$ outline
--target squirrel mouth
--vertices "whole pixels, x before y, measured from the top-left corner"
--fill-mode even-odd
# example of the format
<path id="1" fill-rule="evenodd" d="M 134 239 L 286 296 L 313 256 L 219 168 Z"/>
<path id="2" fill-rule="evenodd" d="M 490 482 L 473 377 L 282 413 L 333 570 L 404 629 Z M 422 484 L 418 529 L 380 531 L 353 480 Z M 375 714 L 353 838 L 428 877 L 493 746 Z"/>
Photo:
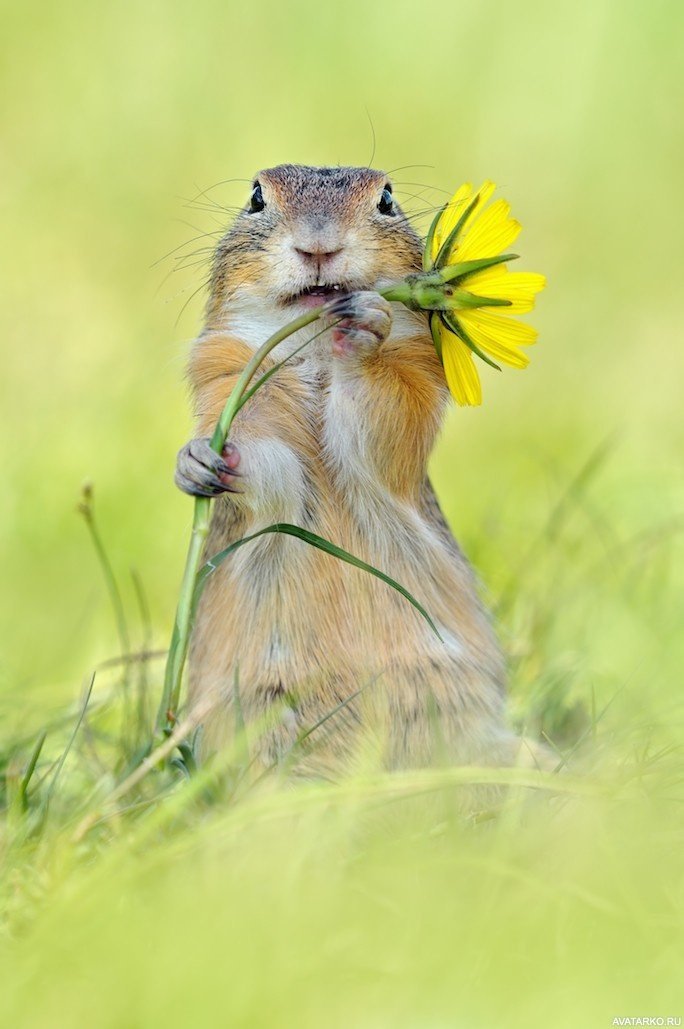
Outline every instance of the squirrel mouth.
<path id="1" fill-rule="evenodd" d="M 318 285 L 307 288 L 295 294 L 291 294 L 285 299 L 284 304 L 296 304 L 309 308 L 314 308 L 322 305 L 347 291 L 343 284 L 334 284 Z"/>

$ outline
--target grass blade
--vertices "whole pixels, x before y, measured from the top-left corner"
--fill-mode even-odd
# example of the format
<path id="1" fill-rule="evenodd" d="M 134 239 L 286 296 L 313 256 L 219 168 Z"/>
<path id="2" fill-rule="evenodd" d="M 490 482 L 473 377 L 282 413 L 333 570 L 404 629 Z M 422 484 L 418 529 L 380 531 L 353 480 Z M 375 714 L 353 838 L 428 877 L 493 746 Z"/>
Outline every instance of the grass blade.
<path id="1" fill-rule="evenodd" d="M 412 594 L 390 576 L 331 542 L 307 530 L 289 523 L 276 523 L 247 536 L 239 539 L 206 562 L 198 574 L 193 601 L 193 614 L 206 580 L 229 555 L 246 544 L 263 535 L 274 533 L 286 534 L 304 541 L 320 550 L 376 577 L 400 593 L 421 614 L 437 637 L 442 641 L 442 638 L 434 622 L 426 610 Z"/>
<path id="2" fill-rule="evenodd" d="M 122 655 L 129 653 L 131 649 L 127 621 L 122 596 L 110 560 L 96 524 L 93 508 L 93 490 L 91 485 L 83 487 L 82 500 L 78 507 L 79 513 L 83 516 L 89 531 L 103 575 L 108 592 L 117 627 Z"/>
<path id="3" fill-rule="evenodd" d="M 53 776 L 47 791 L 44 803 L 44 814 L 47 815 L 48 808 L 58 780 L 67 757 L 75 741 L 76 737 L 85 715 L 92 692 L 95 679 L 94 671 L 86 689 L 84 698 L 76 723 L 66 746 L 59 759 Z"/>
<path id="4" fill-rule="evenodd" d="M 35 772 L 39 758 L 47 736 L 47 732 L 43 730 L 40 734 L 32 750 L 27 767 L 23 775 L 19 784 L 17 798 L 17 807 L 22 814 L 28 810 L 28 789 L 32 778 Z"/>

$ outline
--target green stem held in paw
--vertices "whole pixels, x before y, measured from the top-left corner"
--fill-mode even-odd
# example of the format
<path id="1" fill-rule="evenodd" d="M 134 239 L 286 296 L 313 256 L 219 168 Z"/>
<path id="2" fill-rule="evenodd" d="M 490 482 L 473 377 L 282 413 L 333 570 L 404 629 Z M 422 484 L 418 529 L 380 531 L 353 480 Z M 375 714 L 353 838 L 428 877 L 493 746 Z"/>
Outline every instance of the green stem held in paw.
<path id="1" fill-rule="evenodd" d="M 162 698 L 156 720 L 156 731 L 162 733 L 169 730 L 175 722 L 179 703 L 182 677 L 188 650 L 192 617 L 195 585 L 205 542 L 209 532 L 211 498 L 199 497 L 195 499 L 191 537 L 182 580 L 172 639 L 166 666 Z M 277 345 L 292 334 L 312 323 L 320 317 L 321 309 L 314 309 L 289 324 L 274 334 L 256 351 L 245 367 L 227 400 L 210 442 L 212 449 L 221 454 L 233 421 L 249 384 L 262 362 Z"/>

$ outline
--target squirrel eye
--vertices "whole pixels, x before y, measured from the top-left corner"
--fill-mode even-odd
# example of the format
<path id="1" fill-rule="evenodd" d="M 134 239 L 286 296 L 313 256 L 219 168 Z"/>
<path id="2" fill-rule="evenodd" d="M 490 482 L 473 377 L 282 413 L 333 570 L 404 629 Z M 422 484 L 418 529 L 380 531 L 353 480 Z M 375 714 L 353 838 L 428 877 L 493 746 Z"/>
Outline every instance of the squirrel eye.
<path id="1" fill-rule="evenodd" d="M 250 200 L 250 207 L 249 209 L 250 213 L 254 213 L 262 211 L 265 206 L 262 190 L 260 183 L 257 181 L 254 185 Z"/>
<path id="2" fill-rule="evenodd" d="M 390 185 L 386 185 L 383 191 L 379 202 L 377 206 L 380 213 L 385 215 L 389 215 L 393 213 L 393 199 Z"/>

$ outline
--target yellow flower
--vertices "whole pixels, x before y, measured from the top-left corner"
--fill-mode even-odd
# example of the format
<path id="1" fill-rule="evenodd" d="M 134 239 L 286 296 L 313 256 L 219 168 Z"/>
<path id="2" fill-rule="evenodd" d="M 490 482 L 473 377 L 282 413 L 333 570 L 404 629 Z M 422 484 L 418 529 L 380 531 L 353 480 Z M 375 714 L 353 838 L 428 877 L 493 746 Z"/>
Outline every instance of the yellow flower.
<path id="1" fill-rule="evenodd" d="M 515 257 L 503 254 L 518 236 L 521 226 L 510 214 L 510 204 L 500 199 L 487 206 L 496 186 L 487 180 L 474 195 L 470 182 L 461 186 L 433 225 L 427 244 L 426 264 L 442 271 L 454 287 L 448 310 L 433 313 L 430 320 L 435 344 L 441 352 L 447 383 L 454 398 L 460 405 L 478 405 L 482 402 L 481 383 L 474 359 L 474 354 L 498 368 L 497 361 L 518 368 L 524 368 L 530 360 L 522 348 L 534 343 L 538 334 L 532 327 L 510 316 L 532 310 L 536 295 L 545 285 L 545 276 L 534 273 L 507 271 L 506 261 Z M 500 261 L 483 268 L 466 268 L 464 263 L 500 258 Z M 451 278 L 448 269 L 458 274 Z"/>

